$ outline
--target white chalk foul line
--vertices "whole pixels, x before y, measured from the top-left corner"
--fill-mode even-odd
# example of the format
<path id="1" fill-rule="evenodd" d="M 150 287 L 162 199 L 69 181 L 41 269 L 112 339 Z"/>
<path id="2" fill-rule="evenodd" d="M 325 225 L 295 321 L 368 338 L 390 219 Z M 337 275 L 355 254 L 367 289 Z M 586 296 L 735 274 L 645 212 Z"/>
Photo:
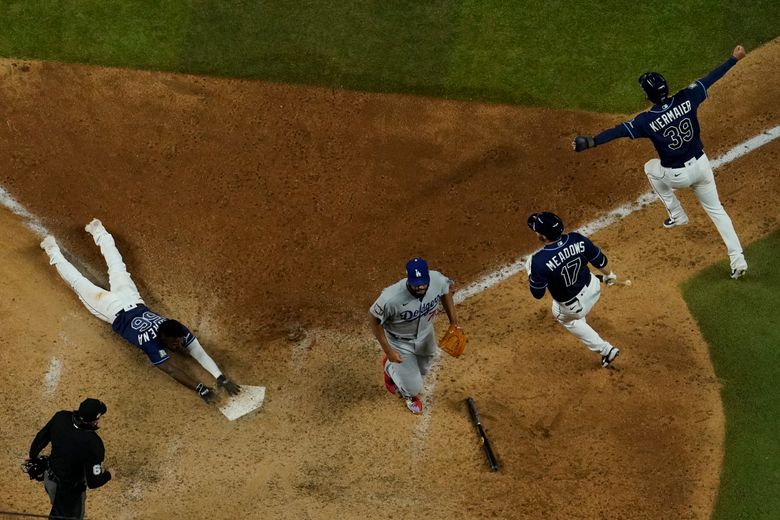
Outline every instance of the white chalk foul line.
<path id="1" fill-rule="evenodd" d="M 523 270 L 529 254 L 508 265 L 503 266 L 461 289 L 453 295 L 455 302 L 459 303 L 492 287 Z M 577 229 L 582 234 L 589 235 L 599 231 L 658 200 L 654 192 L 650 191 L 641 195 L 633 202 L 614 209 L 605 215 Z M 714 170 L 723 166 L 767 144 L 780 136 L 780 124 L 760 134 L 737 145 L 721 156 L 710 162 Z"/>
<path id="2" fill-rule="evenodd" d="M 50 360 L 49 366 L 44 376 L 45 389 L 44 394 L 47 398 L 51 398 L 54 394 L 57 388 L 60 379 L 61 371 L 61 361 L 56 357 L 52 357 Z"/>
<path id="3" fill-rule="evenodd" d="M 0 204 L 7 208 L 13 213 L 21 217 L 25 225 L 39 236 L 43 237 L 49 234 L 49 231 L 40 223 L 39 219 L 29 212 L 22 204 L 17 201 L 0 185 Z"/>
<path id="4" fill-rule="evenodd" d="M 525 269 L 525 264 L 532 252 L 507 265 L 501 267 L 459 290 L 453 296 L 454 302 L 458 304 L 495 286 Z M 603 229 L 658 200 L 657 196 L 652 190 L 639 196 L 636 201 L 619 207 L 612 210 L 605 215 L 580 227 L 576 231 L 586 235 L 590 235 Z M 712 169 L 716 169 L 729 163 L 767 144 L 780 136 L 780 124 L 735 146 L 724 154 L 711 162 Z M 416 425 L 414 453 L 418 454 L 422 451 L 424 442 L 431 419 L 430 410 L 426 409 L 425 414 Z M 441 357 L 437 357 L 426 381 L 423 392 L 426 396 L 427 409 L 431 405 Z"/>

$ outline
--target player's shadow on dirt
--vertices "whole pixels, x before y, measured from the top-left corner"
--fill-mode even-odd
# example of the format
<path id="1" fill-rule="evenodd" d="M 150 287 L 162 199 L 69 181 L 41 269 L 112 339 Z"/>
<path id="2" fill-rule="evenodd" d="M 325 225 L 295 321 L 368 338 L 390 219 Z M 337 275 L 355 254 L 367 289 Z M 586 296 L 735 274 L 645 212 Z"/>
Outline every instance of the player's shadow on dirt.
<path id="1" fill-rule="evenodd" d="M 469 183 L 473 179 L 481 185 L 487 182 L 491 175 L 501 170 L 510 170 L 516 168 L 520 158 L 517 150 L 508 146 L 497 146 L 483 151 L 454 169 L 450 175 L 445 179 L 447 185 L 454 187 L 465 183 Z M 440 189 L 441 184 L 437 183 L 437 189 Z"/>

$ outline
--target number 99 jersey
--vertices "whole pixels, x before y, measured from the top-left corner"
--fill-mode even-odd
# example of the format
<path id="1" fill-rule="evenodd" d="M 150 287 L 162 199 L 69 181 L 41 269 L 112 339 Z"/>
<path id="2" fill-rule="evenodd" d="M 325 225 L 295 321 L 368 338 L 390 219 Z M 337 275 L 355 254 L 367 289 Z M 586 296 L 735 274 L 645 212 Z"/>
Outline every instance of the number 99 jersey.
<path id="1" fill-rule="evenodd" d="M 563 235 L 557 242 L 546 245 L 532 256 L 529 280 L 531 292 L 538 298 L 542 297 L 545 289 L 549 290 L 552 297 L 559 302 L 567 302 L 576 296 L 591 281 L 591 275 L 587 264 L 590 263 L 599 268 L 607 266 L 608 258 L 586 237 L 574 231 Z"/>
<path id="2" fill-rule="evenodd" d="M 703 150 L 703 145 L 700 138 L 700 128 L 696 110 L 707 97 L 707 91 L 701 81 L 696 81 L 687 88 L 680 91 L 671 98 L 638 115 L 633 119 L 623 124 L 630 139 L 650 138 L 659 156 L 662 166 L 669 168 L 681 168 L 688 159 L 701 157 Z"/>

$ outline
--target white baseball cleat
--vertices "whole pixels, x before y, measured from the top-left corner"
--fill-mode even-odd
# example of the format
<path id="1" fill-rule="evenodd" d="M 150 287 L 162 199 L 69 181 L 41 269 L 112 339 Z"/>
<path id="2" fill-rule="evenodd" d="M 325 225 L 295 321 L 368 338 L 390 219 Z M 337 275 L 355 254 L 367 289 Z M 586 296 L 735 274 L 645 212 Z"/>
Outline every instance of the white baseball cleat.
<path id="1" fill-rule="evenodd" d="M 664 228 L 668 229 L 679 226 L 687 225 L 689 221 L 686 215 L 686 217 L 674 219 L 670 217 L 664 220 L 663 225 Z"/>
<path id="2" fill-rule="evenodd" d="M 99 219 L 95 218 L 85 226 L 85 230 L 93 236 L 103 227 L 102 223 Z"/>
<path id="3" fill-rule="evenodd" d="M 57 250 L 58 246 L 55 239 L 52 235 L 48 235 L 41 241 L 40 246 L 44 251 L 48 252 L 51 250 Z"/>
<path id="4" fill-rule="evenodd" d="M 614 347 L 611 347 L 607 354 L 602 356 L 601 364 L 603 368 L 609 367 L 612 362 L 617 358 L 620 352 L 618 348 Z"/>
<path id="5" fill-rule="evenodd" d="M 730 276 L 732 279 L 736 279 L 740 278 L 746 274 L 747 267 L 743 268 L 732 269 L 731 272 Z"/>

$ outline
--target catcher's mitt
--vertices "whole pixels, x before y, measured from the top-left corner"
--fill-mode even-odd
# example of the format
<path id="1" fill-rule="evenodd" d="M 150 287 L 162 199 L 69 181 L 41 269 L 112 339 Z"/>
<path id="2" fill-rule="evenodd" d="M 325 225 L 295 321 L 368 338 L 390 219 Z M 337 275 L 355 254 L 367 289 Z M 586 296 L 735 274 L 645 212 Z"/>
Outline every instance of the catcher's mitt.
<path id="1" fill-rule="evenodd" d="M 466 337 L 461 327 L 453 324 L 451 324 L 446 332 L 439 342 L 439 348 L 446 352 L 454 357 L 459 357 L 464 352 L 466 344 Z"/>
<path id="2" fill-rule="evenodd" d="M 48 456 L 42 456 L 37 458 L 31 459 L 21 464 L 22 470 L 28 475 L 31 480 L 44 481 L 44 471 L 48 468 L 49 458 Z"/>

